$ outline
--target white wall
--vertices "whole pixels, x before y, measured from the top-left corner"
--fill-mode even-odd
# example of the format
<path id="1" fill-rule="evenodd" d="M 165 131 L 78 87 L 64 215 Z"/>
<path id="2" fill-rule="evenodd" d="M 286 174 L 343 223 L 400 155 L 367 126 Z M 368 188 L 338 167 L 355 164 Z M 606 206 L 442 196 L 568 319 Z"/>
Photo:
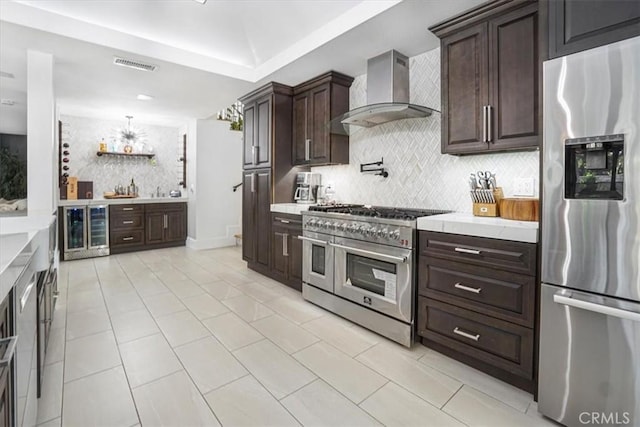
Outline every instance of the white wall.
<path id="1" fill-rule="evenodd" d="M 498 185 L 504 188 L 505 196 L 513 195 L 515 178 L 535 178 L 537 187 L 539 175 L 539 151 L 458 156 L 440 154 L 441 130 L 440 113 L 434 113 L 430 118 L 401 120 L 362 130 L 350 136 L 350 165 L 311 168 L 323 175 L 323 184 L 334 182 L 337 198 L 346 203 L 361 203 L 388 206 L 442 209 L 471 213 L 472 205 L 469 195 L 468 179 L 470 173 L 480 170 L 490 170 L 496 173 Z M 436 49 L 410 58 L 410 92 L 411 102 L 440 110 L 440 50 Z M 350 109 L 366 104 L 366 74 L 355 78 L 350 90 Z M 389 172 L 388 178 L 359 173 L 359 164 L 377 161 L 384 157 L 384 166 Z"/>
<path id="2" fill-rule="evenodd" d="M 241 232 L 241 190 L 232 193 L 232 187 L 241 181 L 241 161 L 242 147 L 241 132 L 229 130 L 229 122 L 214 120 L 197 120 L 189 123 L 189 131 L 187 145 L 187 153 L 189 201 L 189 221 L 187 246 L 197 249 L 204 249 L 235 245 L 234 234 Z"/>
<path id="3" fill-rule="evenodd" d="M 51 183 L 56 179 L 57 173 L 54 168 L 55 138 L 55 120 L 56 116 L 54 100 L 53 77 L 53 55 L 30 50 L 27 53 L 27 109 L 28 113 L 27 132 L 28 143 L 27 152 L 28 161 L 27 168 L 27 180 L 28 216 L 49 215 L 55 210 L 57 205 Z"/>

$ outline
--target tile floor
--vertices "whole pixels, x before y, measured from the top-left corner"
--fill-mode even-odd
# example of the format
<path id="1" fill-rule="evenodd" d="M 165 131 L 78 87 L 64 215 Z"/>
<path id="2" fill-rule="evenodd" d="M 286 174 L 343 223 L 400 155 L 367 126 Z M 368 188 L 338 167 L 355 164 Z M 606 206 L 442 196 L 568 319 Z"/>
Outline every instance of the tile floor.
<path id="1" fill-rule="evenodd" d="M 299 293 L 246 268 L 238 247 L 197 252 L 183 247 L 61 263 L 59 278 L 60 293 L 47 355 L 43 395 L 39 401 L 38 423 L 42 426 L 270 426 L 303 425 L 351 426 L 368 425 L 407 426 L 519 426 L 554 425 L 540 416 L 531 395 L 417 344 L 409 350 L 304 301 Z"/>

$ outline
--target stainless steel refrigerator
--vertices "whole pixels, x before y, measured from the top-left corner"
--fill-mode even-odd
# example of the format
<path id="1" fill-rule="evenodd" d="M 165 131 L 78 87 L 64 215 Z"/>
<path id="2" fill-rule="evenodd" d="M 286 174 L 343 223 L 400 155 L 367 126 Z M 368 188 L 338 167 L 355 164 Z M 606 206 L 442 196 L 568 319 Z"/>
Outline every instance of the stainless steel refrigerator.
<path id="1" fill-rule="evenodd" d="M 539 411 L 566 426 L 593 425 L 621 425 L 640 426 L 640 37 L 544 62 L 544 120 L 542 250 L 542 275 L 539 377 Z"/>

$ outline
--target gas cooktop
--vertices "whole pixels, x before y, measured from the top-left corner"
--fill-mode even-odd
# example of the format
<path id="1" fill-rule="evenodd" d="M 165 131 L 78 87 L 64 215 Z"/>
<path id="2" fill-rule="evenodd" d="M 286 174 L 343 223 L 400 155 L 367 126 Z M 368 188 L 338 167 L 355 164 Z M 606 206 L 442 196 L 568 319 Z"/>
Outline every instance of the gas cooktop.
<path id="1" fill-rule="evenodd" d="M 385 207 L 371 206 L 351 204 L 342 204 L 340 205 L 321 205 L 309 207 L 309 211 L 333 213 L 340 213 L 358 216 L 377 218 L 391 219 L 414 220 L 419 217 L 449 213 L 450 211 L 430 209 L 419 209 L 407 208 Z"/>

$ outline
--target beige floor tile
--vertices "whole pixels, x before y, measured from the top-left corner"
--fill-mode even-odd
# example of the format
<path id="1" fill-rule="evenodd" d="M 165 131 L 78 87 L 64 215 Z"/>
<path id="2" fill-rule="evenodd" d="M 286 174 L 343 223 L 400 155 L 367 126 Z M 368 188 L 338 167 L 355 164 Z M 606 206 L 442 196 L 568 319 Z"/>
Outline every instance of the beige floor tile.
<path id="1" fill-rule="evenodd" d="M 101 308 L 96 308 L 68 314 L 67 317 L 66 340 L 70 340 L 93 334 L 111 329 L 111 324 L 105 307 Z"/>
<path id="2" fill-rule="evenodd" d="M 282 296 L 280 289 L 274 287 L 270 288 L 260 283 L 254 282 L 248 282 L 250 283 L 239 284 L 235 286 L 245 294 L 261 302 L 265 302 Z"/>
<path id="3" fill-rule="evenodd" d="M 91 290 L 77 292 L 70 294 L 67 299 L 67 312 L 70 313 L 83 311 L 95 308 L 104 308 L 104 299 L 100 290 Z"/>
<path id="4" fill-rule="evenodd" d="M 545 417 L 543 414 L 538 411 L 538 402 L 531 402 L 526 412 L 526 415 L 532 418 L 537 421 L 538 425 L 551 427 L 556 426 L 556 427 L 561 425 L 550 419 Z"/>
<path id="5" fill-rule="evenodd" d="M 40 424 L 39 423 L 37 427 L 61 427 L 61 419 L 60 417 Z"/>
<path id="6" fill-rule="evenodd" d="M 135 289 L 127 277 L 120 279 L 113 279 L 101 280 L 101 286 L 102 292 L 105 298 L 109 296 L 114 296 L 126 293 L 136 292 Z"/>
<path id="7" fill-rule="evenodd" d="M 37 423 L 40 424 L 47 421 L 61 417 L 62 413 L 63 378 L 64 368 L 64 363 L 58 361 L 58 363 L 47 365 L 44 370 L 44 376 L 42 384 L 42 392 L 41 396 L 38 400 L 38 404 Z"/>
<path id="8" fill-rule="evenodd" d="M 169 290 L 154 274 L 153 278 L 135 279 L 130 276 L 130 280 L 136 290 L 142 297 L 155 295 L 167 292 L 169 292 Z"/>
<path id="9" fill-rule="evenodd" d="M 243 295 L 243 293 L 233 286 L 221 280 L 217 281 L 200 285 L 201 288 L 208 293 L 218 300 L 222 300 L 239 296 Z"/>
<path id="10" fill-rule="evenodd" d="M 393 382 L 389 382 L 359 405 L 361 407 L 385 425 L 390 426 L 436 426 L 440 427 L 451 426 L 455 426 L 464 427 L 462 423 L 404 389 Z"/>
<path id="11" fill-rule="evenodd" d="M 155 380 L 172 373 L 182 370 L 182 366 L 171 348 L 161 333 L 145 337 L 119 345 L 119 347 L 126 374 L 129 380 L 130 387 L 134 388 Z"/>
<path id="12" fill-rule="evenodd" d="M 143 310 L 138 310 L 117 315 L 111 317 L 114 330 L 118 343 L 122 343 L 138 339 L 147 336 L 152 335 L 159 332 L 159 329 L 148 311 L 145 309 Z"/>
<path id="13" fill-rule="evenodd" d="M 324 342 L 319 342 L 293 355 L 300 362 L 329 384 L 355 403 L 359 403 L 387 382 L 387 379 L 350 357 Z"/>
<path id="14" fill-rule="evenodd" d="M 210 335 L 209 331 L 201 323 L 190 311 L 184 311 L 160 317 L 156 319 L 158 325 L 172 347 L 176 347 L 187 343 Z"/>
<path id="15" fill-rule="evenodd" d="M 223 425 L 232 426 L 245 426 L 249 427 L 258 426 L 295 426 L 300 425 L 268 391 L 263 388 L 252 376 L 248 375 L 207 394 L 205 398 Z"/>
<path id="16" fill-rule="evenodd" d="M 525 427 L 529 427 L 540 425 L 539 420 L 532 418 L 493 398 L 466 385 L 444 406 L 443 410 L 447 413 L 471 427 L 478 426 L 501 426 L 510 427 L 514 426 Z"/>
<path id="17" fill-rule="evenodd" d="M 66 296 L 65 291 L 59 291 L 60 293 L 54 307 L 53 317 L 53 321 L 51 325 L 51 329 L 62 329 L 66 328 L 67 314 L 65 302 L 66 302 Z"/>
<path id="18" fill-rule="evenodd" d="M 264 337 L 245 321 L 233 313 L 228 313 L 215 317 L 201 321 L 212 333 L 228 350 L 232 351 L 245 346 L 264 339 Z"/>
<path id="19" fill-rule="evenodd" d="M 278 315 L 274 315 L 255 321 L 250 324 L 263 335 L 269 339 L 288 353 L 294 353 L 320 340 L 318 338 L 294 323 Z"/>
<path id="20" fill-rule="evenodd" d="M 282 398 L 312 381 L 317 377 L 301 364 L 268 340 L 264 340 L 237 350 L 233 353 L 238 359 L 253 375 L 258 381 L 278 399 Z"/>
<path id="21" fill-rule="evenodd" d="M 218 276 L 206 270 L 201 267 L 195 267 L 187 269 L 184 273 L 187 277 L 197 284 L 201 284 L 208 283 L 219 278 Z"/>
<path id="22" fill-rule="evenodd" d="M 231 270 L 227 267 L 222 267 L 218 272 L 214 271 L 213 273 L 223 280 L 233 285 L 243 284 L 246 283 L 250 283 L 252 280 L 245 276 L 237 272 Z"/>
<path id="23" fill-rule="evenodd" d="M 346 320 L 332 316 L 324 316 L 305 323 L 301 326 L 320 338 L 338 348 L 349 356 L 353 357 L 361 353 L 379 342 L 381 338 L 375 339 L 371 336 L 362 334 L 357 331 Z"/>
<path id="24" fill-rule="evenodd" d="M 140 418 L 141 424 L 145 426 L 205 426 L 209 427 L 220 425 L 202 396 L 184 372 L 178 372 L 134 389 L 133 393 Z"/>
<path id="25" fill-rule="evenodd" d="M 326 312 L 323 310 L 306 301 L 298 301 L 288 297 L 284 296 L 266 302 L 265 305 L 278 313 L 284 317 L 296 323 L 300 324 L 323 316 Z"/>
<path id="26" fill-rule="evenodd" d="M 62 424 L 69 427 L 84 426 L 131 426 L 139 421 L 124 372 L 122 367 L 117 367 L 65 384 L 64 388 Z"/>
<path id="27" fill-rule="evenodd" d="M 57 329 L 59 328 L 54 329 L 52 328 L 50 333 L 45 360 L 46 365 L 64 361 L 65 345 L 65 336 L 66 330 L 63 328 Z"/>
<path id="28" fill-rule="evenodd" d="M 427 350 L 420 361 L 478 390 L 505 403 L 522 412 L 526 411 L 529 405 L 533 400 L 533 396 L 530 394 L 457 361 L 432 350 Z"/>
<path id="29" fill-rule="evenodd" d="M 221 302 L 244 320 L 250 322 L 272 315 L 274 312 L 269 308 L 260 303 L 254 299 L 244 295 L 242 295 L 237 297 L 224 300 Z"/>
<path id="30" fill-rule="evenodd" d="M 356 405 L 327 384 L 321 380 L 317 380 L 283 399 L 281 402 L 304 426 L 380 426 L 378 422 Z"/>
<path id="31" fill-rule="evenodd" d="M 171 292 L 164 293 L 151 296 L 144 296 L 143 300 L 153 317 L 158 317 L 186 310 L 187 309 L 177 297 Z"/>
<path id="32" fill-rule="evenodd" d="M 462 383 L 420 362 L 397 353 L 387 347 L 381 346 L 376 346 L 359 355 L 356 359 L 435 406 L 441 408 L 462 385 Z"/>
<path id="33" fill-rule="evenodd" d="M 120 357 L 114 335 L 112 331 L 103 332 L 69 341 L 68 340 L 66 345 L 64 379 L 65 383 L 106 369 L 115 367 L 121 364 Z"/>
<path id="34" fill-rule="evenodd" d="M 229 311 L 229 309 L 215 298 L 208 294 L 203 294 L 197 296 L 189 297 L 182 300 L 187 307 L 198 319 L 202 320 L 220 315 Z"/>
<path id="35" fill-rule="evenodd" d="M 131 290 L 114 294 L 105 294 L 105 300 L 110 317 L 113 316 L 137 310 L 142 310 L 146 308 L 142 300 L 132 286 Z"/>
<path id="36" fill-rule="evenodd" d="M 205 291 L 191 280 L 176 281 L 168 280 L 164 281 L 165 285 L 179 298 L 184 298 L 198 295 L 202 295 Z"/>
<path id="37" fill-rule="evenodd" d="M 397 353 L 416 360 L 420 359 L 425 353 L 429 351 L 425 346 L 418 342 L 412 343 L 411 347 L 406 347 L 393 341 L 386 339 L 381 339 L 379 345 L 386 347 Z M 358 326 L 357 325 L 355 328 L 364 329 Z M 373 332 L 367 331 L 366 332 L 373 334 Z M 381 337 L 379 335 L 375 334 L 377 337 Z"/>
<path id="38" fill-rule="evenodd" d="M 201 340 L 195 341 L 176 348 L 175 351 L 181 362 L 195 384 L 203 394 L 222 386 L 248 374 L 248 372 L 226 348 L 212 337 L 208 337 Z"/>
<path id="39" fill-rule="evenodd" d="M 181 281 L 189 279 L 186 275 L 179 270 L 169 265 L 164 262 L 161 262 L 152 266 L 150 263 L 149 265 L 156 276 L 163 279 L 162 281 Z"/>

